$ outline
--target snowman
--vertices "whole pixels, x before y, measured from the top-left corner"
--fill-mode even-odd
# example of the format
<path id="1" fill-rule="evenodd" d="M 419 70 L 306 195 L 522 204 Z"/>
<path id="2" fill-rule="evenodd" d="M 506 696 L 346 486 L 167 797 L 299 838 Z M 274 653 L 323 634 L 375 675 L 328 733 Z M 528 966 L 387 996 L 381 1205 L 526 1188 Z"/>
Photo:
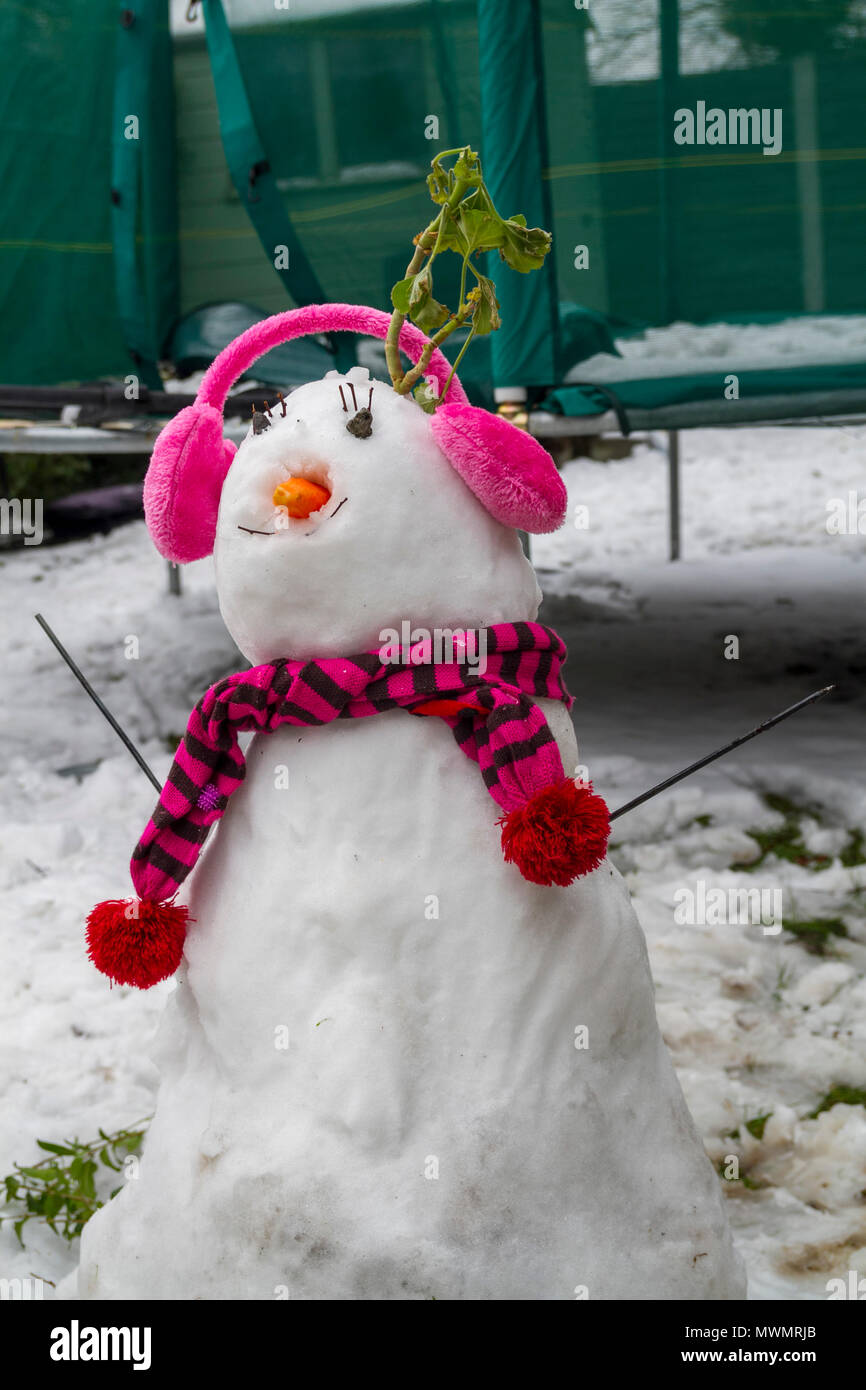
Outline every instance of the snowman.
<path id="1" fill-rule="evenodd" d="M 301 387 L 255 418 L 238 451 L 222 438 L 222 412 L 230 386 L 267 349 L 302 334 L 347 330 L 384 338 L 389 316 L 357 306 L 321 305 L 277 315 L 247 330 L 209 368 L 196 401 L 167 426 L 155 449 L 145 489 L 147 521 L 160 552 L 179 563 L 213 553 L 221 615 L 251 668 L 216 684 L 196 706 L 158 805 L 131 862 L 137 898 L 100 904 L 89 916 L 90 956 L 113 980 L 145 987 L 178 970 L 156 1043 L 162 1082 L 138 1177 L 90 1220 L 83 1234 L 76 1296 L 87 1299 L 527 1300 L 744 1298 L 746 1281 L 728 1229 L 719 1183 L 694 1128 L 656 1022 L 646 946 L 622 880 L 605 856 L 608 823 L 601 799 L 570 776 L 578 761 L 557 635 L 535 622 L 541 594 L 516 532 L 553 530 L 565 517 L 565 490 L 547 453 L 523 431 L 472 406 L 438 349 L 427 369 L 445 395 L 433 415 L 359 366 Z M 399 346 L 416 359 L 427 339 L 407 322 Z"/>

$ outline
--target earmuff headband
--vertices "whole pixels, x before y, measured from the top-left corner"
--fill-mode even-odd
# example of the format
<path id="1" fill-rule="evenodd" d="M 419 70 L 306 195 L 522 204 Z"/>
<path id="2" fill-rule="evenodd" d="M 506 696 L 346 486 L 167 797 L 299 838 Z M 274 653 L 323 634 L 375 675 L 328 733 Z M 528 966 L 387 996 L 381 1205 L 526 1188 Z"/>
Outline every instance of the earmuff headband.
<path id="1" fill-rule="evenodd" d="M 186 563 L 208 556 L 213 551 L 222 485 L 237 447 L 223 437 L 223 414 L 231 386 L 266 352 L 299 336 L 345 331 L 386 339 L 391 320 L 389 314 L 366 306 L 327 304 L 307 306 L 274 315 L 250 327 L 219 354 L 205 374 L 194 403 L 180 411 L 163 429 L 155 443 L 144 486 L 145 518 L 159 552 L 174 563 Z M 554 531 L 563 521 L 567 503 L 566 490 L 548 453 L 530 435 L 503 419 L 471 405 L 451 365 L 439 348 L 433 349 L 427 370 L 445 396 L 430 420 L 433 437 L 453 468 L 494 518 L 505 525 L 533 532 Z M 430 340 L 407 320 L 400 332 L 399 348 L 417 362 Z"/>
<path id="2" fill-rule="evenodd" d="M 197 402 L 223 410 L 230 390 L 239 377 L 262 355 L 273 348 L 301 336 L 342 331 L 349 331 L 385 340 L 391 320 L 387 313 L 372 308 L 347 304 L 326 304 L 308 306 L 274 315 L 250 327 L 219 354 L 205 374 L 197 396 Z M 400 330 L 399 347 L 414 361 L 428 344 L 427 337 L 407 319 Z M 436 380 L 441 392 L 451 370 L 451 364 L 439 348 L 435 348 L 427 370 Z M 455 373 L 444 398 L 448 403 L 465 403 L 468 399 Z"/>

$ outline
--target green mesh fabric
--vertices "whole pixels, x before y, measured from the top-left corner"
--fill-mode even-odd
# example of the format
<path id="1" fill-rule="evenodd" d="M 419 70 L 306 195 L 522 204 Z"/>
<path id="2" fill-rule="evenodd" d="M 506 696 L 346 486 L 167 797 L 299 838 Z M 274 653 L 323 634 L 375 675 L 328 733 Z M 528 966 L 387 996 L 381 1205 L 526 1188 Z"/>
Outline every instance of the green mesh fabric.
<path id="1" fill-rule="evenodd" d="M 111 133 L 117 8 L 100 0 L 70 0 L 62 6 L 0 6 L 0 282 L 0 381 L 11 383 L 51 383 L 132 369 L 122 338 L 115 298 L 110 204 Z"/>
<path id="2" fill-rule="evenodd" d="M 44 384 L 135 372 L 155 382 L 154 366 L 177 313 L 177 243 L 171 55 L 166 0 L 140 0 L 132 24 L 121 25 L 121 6 L 101 0 L 64 0 L 64 5 L 0 5 L 0 308 L 4 330 L 0 342 L 0 382 Z"/>
<path id="3" fill-rule="evenodd" d="M 591 311 L 591 323 L 638 326 L 739 315 L 744 318 L 862 311 L 864 299 L 863 172 L 866 155 L 866 39 L 850 5 L 810 6 L 810 22 L 790 26 L 788 0 L 732 0 L 682 10 L 678 48 L 673 0 L 638 6 L 617 0 L 579 10 L 568 0 L 537 0 L 538 43 L 503 45 L 521 65 L 496 116 L 498 61 L 480 61 L 478 0 L 290 0 L 233 0 L 225 6 L 255 131 L 298 244 L 325 296 L 388 307 L 390 286 L 403 274 L 413 235 L 430 213 L 422 180 L 434 152 L 467 142 L 496 156 L 490 182 L 504 189 L 506 214 L 540 148 L 540 183 L 528 212 L 548 210 L 555 239 L 550 278 L 497 269 L 502 298 L 517 329 L 492 354 L 493 381 L 555 385 L 579 354 L 579 337 L 557 330 L 549 299 Z M 0 6 L 0 150 L 4 195 L 0 212 L 0 297 L 4 318 L 0 381 L 51 381 L 128 370 L 116 296 L 109 196 L 118 9 L 102 0 L 69 0 L 62 6 Z M 180 4 L 174 42 L 175 144 L 163 142 L 165 179 L 142 198 L 138 245 L 171 246 L 179 261 L 179 290 L 166 294 L 172 276 L 147 257 L 142 312 L 152 351 L 170 341 L 171 319 L 210 304 L 239 301 L 271 313 L 304 296 L 296 276 L 278 274 L 225 160 L 207 43 L 200 27 L 185 24 Z M 675 110 L 704 107 L 781 109 L 784 147 L 775 157 L 749 146 L 676 145 L 672 138 Z M 460 374 L 490 372 L 491 355 L 471 349 Z M 457 259 L 439 278 L 443 298 L 457 294 Z M 165 77 L 161 66 L 148 89 L 159 105 Z M 179 222 L 173 237 L 169 204 L 176 193 Z M 539 333 L 559 337 L 551 354 Z M 498 8 L 482 1 L 488 24 Z M 504 25 L 513 0 L 501 0 Z"/>

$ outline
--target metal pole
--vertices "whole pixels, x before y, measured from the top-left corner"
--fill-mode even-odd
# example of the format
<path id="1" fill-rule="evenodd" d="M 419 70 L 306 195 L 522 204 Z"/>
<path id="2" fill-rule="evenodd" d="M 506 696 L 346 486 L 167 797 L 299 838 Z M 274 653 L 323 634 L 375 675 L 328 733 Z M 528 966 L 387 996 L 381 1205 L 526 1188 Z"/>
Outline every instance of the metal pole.
<path id="1" fill-rule="evenodd" d="M 168 590 L 171 595 L 180 597 L 182 592 L 180 567 L 172 562 L 167 560 L 168 570 Z"/>
<path id="2" fill-rule="evenodd" d="M 815 692 L 762 723 L 744 735 L 739 737 L 661 782 L 611 813 L 610 820 L 614 820 L 700 769 L 704 767 L 755 737 L 765 732 L 801 709 L 823 698 L 837 688 L 834 684 Z"/>
<path id="3" fill-rule="evenodd" d="M 34 618 L 46 634 L 69 668 L 149 779 L 160 796 L 162 791 L 162 786 L 135 745 L 106 706 L 41 614 L 36 613 Z"/>
<path id="4" fill-rule="evenodd" d="M 808 313 L 820 313 L 826 306 L 824 265 L 825 261 L 820 156 L 819 110 L 816 69 L 814 54 L 805 53 L 793 58 L 793 92 L 795 135 L 797 146 L 796 168 L 801 239 L 801 272 L 803 287 L 803 308 Z"/>
<path id="5" fill-rule="evenodd" d="M 668 431 L 669 495 L 669 516 L 670 560 L 675 561 L 680 558 L 681 548 L 680 466 L 679 431 Z"/>
<path id="6" fill-rule="evenodd" d="M 661 322 L 668 323 L 680 317 L 676 276 L 678 257 L 677 247 L 676 168 L 678 149 L 674 141 L 674 114 L 678 104 L 679 72 L 679 0 L 660 0 L 659 9 L 658 147 L 659 151 L 659 279 Z"/>

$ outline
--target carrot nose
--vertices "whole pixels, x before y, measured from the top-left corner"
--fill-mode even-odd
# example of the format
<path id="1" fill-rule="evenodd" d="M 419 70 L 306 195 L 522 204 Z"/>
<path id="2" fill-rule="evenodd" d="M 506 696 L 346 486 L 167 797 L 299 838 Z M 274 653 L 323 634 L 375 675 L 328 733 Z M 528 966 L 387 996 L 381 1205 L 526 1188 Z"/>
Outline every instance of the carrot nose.
<path id="1" fill-rule="evenodd" d="M 291 518 L 305 518 L 325 505 L 331 495 L 330 491 L 323 486 L 303 477 L 290 477 L 276 487 L 273 496 L 274 506 L 285 507 Z"/>

